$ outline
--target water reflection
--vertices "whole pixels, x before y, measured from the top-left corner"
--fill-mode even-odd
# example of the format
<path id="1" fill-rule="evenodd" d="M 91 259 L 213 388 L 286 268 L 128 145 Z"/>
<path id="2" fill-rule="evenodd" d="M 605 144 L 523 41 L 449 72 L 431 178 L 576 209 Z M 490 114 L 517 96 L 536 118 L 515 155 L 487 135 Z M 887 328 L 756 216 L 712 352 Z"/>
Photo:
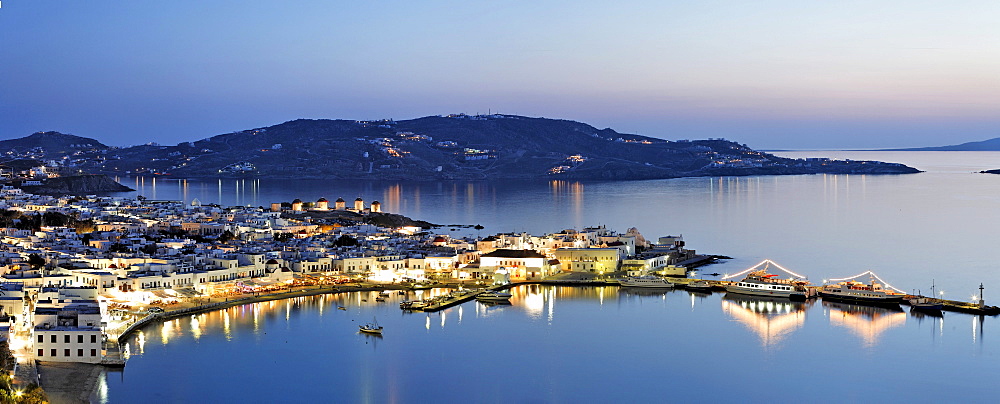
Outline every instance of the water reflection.
<path id="1" fill-rule="evenodd" d="M 492 373 L 509 374 L 526 369 L 540 369 L 548 376 L 541 387 L 519 384 L 527 394 L 552 400 L 613 402 L 617 397 L 595 384 L 581 385 L 580 372 L 592 373 L 595 363 L 617 363 L 626 353 L 636 371 L 629 375 L 608 374 L 610 385 L 634 384 L 633 401 L 655 401 L 666 392 L 646 387 L 661 380 L 664 369 L 663 355 L 648 355 L 648 347 L 662 342 L 662 334 L 684 341 L 684 361 L 728 362 L 729 367 L 708 366 L 712 372 L 725 372 L 717 377 L 694 376 L 688 380 L 698 392 L 719 390 L 718 380 L 746 377 L 745 369 L 760 368 L 761 353 L 767 358 L 780 349 L 783 354 L 809 355 L 819 363 L 831 363 L 809 380 L 826 380 L 807 389 L 828 388 L 882 375 L 875 369 L 835 359 L 866 354 L 880 362 L 900 360 L 899 351 L 926 348 L 910 361 L 949 363 L 930 376 L 952 382 L 943 372 L 960 367 L 980 376 L 996 369 L 992 346 L 976 342 L 972 355 L 955 355 L 970 345 L 967 315 L 947 313 L 950 323 L 946 331 L 942 319 L 877 308 L 835 303 L 802 302 L 744 296 L 673 291 L 624 290 L 617 287 L 564 287 L 524 285 L 511 288 L 511 305 L 493 305 L 472 301 L 436 313 L 402 312 L 394 302 L 376 303 L 369 292 L 293 298 L 184 317 L 137 332 L 128 345 L 137 356 L 129 365 L 131 379 L 119 381 L 110 376 L 102 389 L 110 402 L 136 402 L 149 395 L 149 385 L 185 385 L 185 390 L 170 390 L 153 401 L 182 401 L 193 396 L 216 402 L 220 383 L 255 393 L 260 402 L 282 402 L 271 393 L 294 385 L 296 401 L 392 402 L 401 401 L 489 401 L 497 392 L 483 390 L 483 373 L 468 359 L 486 350 L 506 353 Z M 898 326 L 918 327 L 916 320 L 904 325 L 902 316 L 929 320 L 918 333 L 899 333 L 904 339 L 872 350 L 855 341 L 854 332 L 872 346 L 886 329 Z M 621 326 L 634 327 L 637 323 L 650 332 L 629 333 L 629 342 L 613 350 L 594 350 L 594 342 Z M 385 338 L 358 333 L 357 323 L 370 321 L 373 315 L 387 324 Z M 982 341 L 984 318 L 970 315 L 973 342 Z M 259 369 L 277 365 L 299 369 L 258 378 Z M 721 401 L 740 401 L 746 391 L 719 391 Z M 796 374 L 787 384 L 797 396 L 808 396 Z M 750 346 L 747 355 L 730 355 L 718 346 Z M 455 386 L 440 394 L 429 374 Z M 567 397 L 548 395 L 550 389 L 584 392 Z M 705 369 L 685 362 L 676 369 L 704 373 Z M 805 321 L 810 308 L 830 317 L 830 321 L 815 316 Z M 759 372 L 751 376 L 767 384 L 774 377 Z M 598 306 L 604 296 L 624 303 Z M 412 299 L 414 292 L 406 296 L 392 294 L 390 300 Z M 448 290 L 420 291 L 425 296 L 440 294 Z M 161 345 L 162 335 L 168 335 L 170 347 Z M 254 336 L 254 329 L 264 330 L 264 337 Z M 224 336 L 223 325 L 228 324 L 230 336 Z M 688 310 L 687 305 L 700 304 L 697 310 Z M 552 324 L 557 307 L 560 318 Z"/>
<path id="2" fill-rule="evenodd" d="M 831 324 L 846 328 L 863 340 L 865 347 L 872 347 L 876 345 L 882 333 L 889 329 L 901 326 L 905 324 L 907 316 L 899 306 L 878 307 L 826 301 L 822 302 L 824 308 L 828 309 Z"/>
<path id="3" fill-rule="evenodd" d="M 667 296 L 665 295 L 673 290 L 669 288 L 635 288 L 621 287 L 619 291 L 620 296 Z"/>
<path id="4" fill-rule="evenodd" d="M 756 334 L 764 348 L 771 348 L 781 343 L 791 332 L 801 328 L 804 323 L 806 310 L 813 302 L 792 301 L 786 298 L 760 297 L 726 293 L 722 299 L 722 310 L 733 319 L 743 324 Z"/>

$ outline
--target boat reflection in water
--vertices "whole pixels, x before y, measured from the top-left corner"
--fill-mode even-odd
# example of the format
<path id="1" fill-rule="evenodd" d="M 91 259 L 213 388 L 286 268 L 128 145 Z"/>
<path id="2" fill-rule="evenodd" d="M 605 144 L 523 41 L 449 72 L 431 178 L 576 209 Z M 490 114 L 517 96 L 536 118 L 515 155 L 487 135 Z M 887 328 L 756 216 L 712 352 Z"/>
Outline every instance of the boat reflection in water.
<path id="1" fill-rule="evenodd" d="M 757 296 L 730 293 L 726 293 L 722 299 L 722 311 L 757 334 L 764 348 L 772 347 L 780 343 L 793 331 L 804 325 L 806 309 L 815 301 L 794 301 L 788 298 Z"/>
<path id="2" fill-rule="evenodd" d="M 501 307 L 512 306 L 512 303 L 508 300 L 504 300 L 500 301 L 477 301 L 478 304 L 487 307 Z"/>
<path id="3" fill-rule="evenodd" d="M 624 287 L 620 287 L 618 291 L 620 296 L 624 295 L 627 296 L 664 296 L 669 293 L 673 291 L 673 289 L 665 288 L 640 288 Z"/>
<path id="4" fill-rule="evenodd" d="M 925 318 L 943 318 L 944 316 L 942 310 L 938 310 L 916 309 L 911 307 L 909 312 L 911 317 L 921 320 Z"/>
<path id="5" fill-rule="evenodd" d="M 822 306 L 829 311 L 828 315 L 832 325 L 844 327 L 864 340 L 865 347 L 871 347 L 876 345 L 881 334 L 889 329 L 905 325 L 907 316 L 900 306 L 877 306 L 861 305 L 823 300 Z"/>

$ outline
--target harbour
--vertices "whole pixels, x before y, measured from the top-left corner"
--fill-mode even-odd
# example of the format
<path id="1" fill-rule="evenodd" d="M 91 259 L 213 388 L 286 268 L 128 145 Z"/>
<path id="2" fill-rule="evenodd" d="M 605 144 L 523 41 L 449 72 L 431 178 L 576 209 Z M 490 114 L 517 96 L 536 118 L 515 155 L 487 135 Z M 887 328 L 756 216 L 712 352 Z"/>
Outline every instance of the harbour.
<path id="1" fill-rule="evenodd" d="M 725 293 L 701 294 L 679 289 L 630 292 L 616 286 L 560 286 L 525 283 L 508 289 L 513 295 L 510 305 L 490 306 L 470 300 L 435 312 L 402 312 L 395 306 L 408 296 L 392 295 L 383 303 L 370 299 L 376 291 L 345 292 L 239 305 L 221 310 L 180 317 L 144 329 L 124 341 L 132 356 L 121 380 L 111 372 L 105 380 L 109 402 L 140 394 L 129 381 L 145 377 L 151 366 L 166 368 L 165 379 L 172 380 L 178 365 L 224 346 L 251 351 L 269 346 L 282 347 L 281 354 L 307 365 L 338 352 L 340 366 L 323 375 L 303 374 L 292 379 L 279 374 L 262 381 L 239 369 L 229 369 L 230 374 L 266 386 L 294 381 L 310 383 L 325 379 L 327 388 L 311 388 L 305 397 L 335 391 L 342 396 L 388 398 L 389 394 L 417 395 L 430 399 L 447 399 L 433 387 L 435 378 L 445 377 L 461 386 L 474 376 L 450 366 L 439 366 L 439 349 L 448 345 L 452 354 L 464 357 L 500 349 L 509 359 L 496 365 L 499 372 L 517 375 L 559 359 L 565 366 L 582 368 L 583 363 L 614 363 L 629 355 L 631 366 L 668 372 L 674 380 L 699 386 L 717 386 L 722 401 L 738 401 L 738 387 L 699 376 L 709 368 L 697 359 L 704 351 L 723 347 L 730 365 L 712 372 L 720 377 L 739 377 L 746 382 L 764 382 L 777 374 L 748 375 L 743 371 L 754 365 L 776 370 L 784 357 L 808 354 L 825 361 L 849 354 L 861 367 L 853 373 L 826 366 L 809 370 L 809 375 L 837 383 L 849 383 L 875 373 L 873 365 L 887 359 L 902 366 L 919 363 L 916 357 L 905 352 L 914 344 L 935 348 L 921 354 L 919 362 L 964 354 L 974 356 L 991 352 L 995 318 L 958 314 L 926 318 L 897 309 L 832 302 L 773 300 L 751 297 L 730 299 Z M 497 387 L 458 387 L 454 392 L 475 400 L 500 393 L 513 400 L 539 394 L 535 387 L 543 384 L 581 400 L 608 397 L 599 386 L 623 383 L 634 376 L 611 373 L 591 375 L 570 371 L 540 373 L 518 390 L 501 393 Z M 593 339 L 621 327 L 633 327 L 629 343 L 595 353 L 591 341 L 575 341 L 569 336 L 582 333 Z M 851 398 L 861 399 L 864 394 L 893 393 L 902 398 L 945 397 L 932 389 L 895 390 L 893 378 L 884 385 L 865 385 Z M 661 344 L 662 337 L 685 342 L 685 350 L 671 349 L 671 362 L 641 357 L 641 351 Z M 651 383 L 629 394 L 637 400 L 666 395 L 679 399 L 695 399 L 695 392 L 668 390 Z M 356 334 L 357 323 L 369 322 L 374 315 L 385 328 L 385 337 L 377 338 Z M 209 363 L 204 370 L 188 370 L 204 380 L 188 382 L 192 389 L 217 381 L 219 365 Z M 808 375 L 783 373 L 793 392 L 807 392 L 808 385 L 796 385 Z M 377 383 L 386 372 L 406 372 L 390 390 Z M 967 358 L 963 363 L 980 372 L 993 371 L 995 363 Z M 516 348 L 526 341 L 548 347 L 545 352 L 529 354 Z M 329 340 L 320 348 L 305 341 L 322 334 Z M 277 399 L 282 394 L 266 388 L 260 394 L 261 399 Z M 267 362 L 268 356 L 243 358 L 250 364 Z M 171 392 L 155 392 L 152 401 L 164 401 Z M 973 389 L 956 397 L 974 399 Z M 975 386 L 975 377 L 958 384 Z M 945 370 L 929 369 L 931 377 Z M 207 398 L 217 397 L 210 388 Z M 437 296 L 449 290 L 433 290 Z M 347 311 L 333 309 L 342 305 Z"/>
<path id="2" fill-rule="evenodd" d="M 493 336 L 488 330 L 472 331 L 461 325 L 471 321 L 493 322 L 507 317 L 503 326 L 517 331 L 519 341 L 522 334 L 560 354 L 538 358 L 514 355 L 511 360 L 546 368 L 540 360 L 569 361 L 568 366 L 585 367 L 573 360 L 575 354 L 557 347 L 578 336 L 595 341 L 604 340 L 614 329 L 633 329 L 625 319 L 642 325 L 642 335 L 620 336 L 629 346 L 614 341 L 616 350 L 636 354 L 633 339 L 655 346 L 665 342 L 648 339 L 654 336 L 676 343 L 694 344 L 694 350 L 710 351 L 718 348 L 715 343 L 726 347 L 726 355 L 716 355 L 717 360 L 731 360 L 728 353 L 732 350 L 763 361 L 765 368 L 778 372 L 777 355 L 815 355 L 814 351 L 833 345 L 841 355 L 868 355 L 872 358 L 906 362 L 910 360 L 904 350 L 931 346 L 943 351 L 932 356 L 953 362 L 957 351 L 970 344 L 978 348 L 957 362 L 967 368 L 984 372 L 992 371 L 982 358 L 991 351 L 989 332 L 996 317 L 962 302 L 975 299 L 967 297 L 980 292 L 973 287 L 985 283 L 984 297 L 989 303 L 992 288 L 998 281 L 981 263 L 989 260 L 964 248 L 957 249 L 973 259 L 945 276 L 937 269 L 928 271 L 938 257 L 930 257 L 928 262 L 915 263 L 910 255 L 848 254 L 835 254 L 839 242 L 836 237 L 830 246 L 810 246 L 810 238 L 791 231 L 778 232 L 768 240 L 752 240 L 731 236 L 744 226 L 755 227 L 768 220 L 789 215 L 787 209 L 779 213 L 757 210 L 755 215 L 747 215 L 739 207 L 756 207 L 753 196 L 764 197 L 770 192 L 809 190 L 809 196 L 827 192 L 826 201 L 837 201 L 816 217 L 830 217 L 823 225 L 835 229 L 847 206 L 855 207 L 848 213 L 863 221 L 885 213 L 855 205 L 863 200 L 880 200 L 874 182 L 882 182 L 883 178 L 874 177 L 864 178 L 839 176 L 835 178 L 804 177 L 775 179 L 772 184 L 758 179 L 727 179 L 723 181 L 682 180 L 667 182 L 677 187 L 657 197 L 670 198 L 671 206 L 683 206 L 689 211 L 668 224 L 645 218 L 643 229 L 674 229 L 700 251 L 725 254 L 732 257 L 699 269 L 688 278 L 671 279 L 673 289 L 620 288 L 613 279 L 544 279 L 521 281 L 505 289 L 513 294 L 508 306 L 475 302 L 475 295 L 455 296 L 429 311 L 403 311 L 398 308 L 401 299 L 425 299 L 449 294 L 452 290 L 417 284 L 407 296 L 391 295 L 378 302 L 379 289 L 355 290 L 345 287 L 332 294 L 331 289 L 320 294 L 259 303 L 239 302 L 224 309 L 183 315 L 150 324 L 124 339 L 123 346 L 129 357 L 124 373 L 130 375 L 126 384 L 108 381 L 108 391 L 118 390 L 119 397 L 127 397 L 134 382 L 142 378 L 147 361 L 152 361 L 158 345 L 195 338 L 199 341 L 215 340 L 214 332 L 244 341 L 251 336 L 258 338 L 278 332 L 264 327 L 264 306 L 286 307 L 289 321 L 293 321 L 297 306 L 318 323 L 299 324 L 295 329 L 314 338 L 333 339 L 335 345 L 365 349 L 385 350 L 408 345 L 408 350 L 393 353 L 409 360 L 425 359 L 443 363 L 431 366 L 459 379 L 449 369 L 464 366 L 455 359 L 429 358 L 419 351 L 444 344 L 451 350 L 454 345 L 474 344 L 481 349 L 503 347 L 505 354 L 518 351 L 518 347 L 503 337 L 511 331 L 505 330 Z M 810 298 L 801 302 L 778 299 L 731 296 L 717 289 L 725 287 L 720 276 L 741 272 L 768 255 L 815 281 L 848 275 L 872 267 L 885 279 L 914 290 L 907 295 L 917 295 L 915 285 L 924 285 L 936 277 L 939 290 L 932 299 L 950 301 L 942 304 L 942 314 L 911 309 L 905 301 L 896 307 L 878 307 Z M 516 187 L 521 194 L 541 193 L 551 197 L 553 218 L 545 227 L 560 228 L 561 215 L 579 205 L 579 217 L 593 217 L 602 222 L 607 221 L 604 211 L 588 211 L 588 206 L 600 205 L 630 192 L 617 188 L 602 189 L 600 185 L 586 184 L 581 192 L 561 194 L 562 186 Z M 440 193 L 420 191 L 420 205 L 443 204 L 459 195 L 480 214 L 494 216 L 496 207 L 478 198 L 491 196 L 490 187 L 444 188 Z M 348 368 L 372 369 L 372 377 L 390 370 L 371 360 L 385 361 L 419 375 L 420 371 L 373 352 L 362 362 L 355 362 L 356 358 L 367 354 L 356 352 L 335 361 Z M 413 209 L 416 201 L 403 193 L 394 203 L 410 212 L 420 210 L 424 215 L 409 213 L 417 217 L 437 216 L 434 221 L 444 223 L 461 221 L 451 213 L 466 212 L 461 203 L 444 210 Z M 539 383 L 545 379 L 568 397 L 589 398 L 564 391 L 574 378 L 549 373 L 529 382 L 523 394 L 538 394 L 544 390 Z M 677 197 L 692 192 L 720 209 L 720 216 L 701 215 L 697 223 L 685 221 L 701 212 Z M 405 393 L 438 397 L 423 387 L 415 387 L 413 382 L 435 384 L 418 376 L 398 378 Z M 900 248 L 897 241 L 906 240 L 906 236 L 889 238 L 876 231 L 863 240 L 889 250 Z M 385 329 L 384 337 L 356 335 L 360 324 L 371 321 L 374 316 Z M 382 391 L 343 384 L 344 393 L 360 399 L 365 393 L 387 398 Z M 255 348 L 219 341 L 217 348 L 254 351 L 264 346 L 284 347 L 284 339 Z M 974 226 L 970 233 L 949 233 L 972 247 L 981 241 L 980 234 Z M 558 327 L 571 320 L 573 328 L 553 329 L 553 340 L 523 327 Z M 257 326 L 234 328 L 236 315 L 245 316 L 258 312 Z M 828 377 L 831 383 L 849 383 L 850 379 L 836 373 L 837 367 L 828 371 L 812 370 Z M 699 373 L 698 357 L 682 355 L 675 359 Z M 678 380 L 704 388 L 715 387 L 707 381 L 678 376 Z M 454 236 L 475 236 L 476 231 L 467 227 L 453 231 L 442 229 Z M 652 373 L 665 366 L 661 363 L 643 362 L 638 367 Z M 704 280 L 710 291 L 686 290 L 684 286 Z M 614 219 L 623 228 L 640 221 L 629 222 L 630 211 Z M 761 362 L 735 361 L 735 367 L 759 367 Z M 731 210 L 749 223 L 732 224 Z M 637 396 L 652 400 L 657 391 L 644 391 Z M 570 344 L 575 350 L 592 351 L 589 345 Z M 276 375 L 273 381 L 257 380 L 260 386 L 286 379 Z M 861 390 L 869 394 L 883 391 L 876 387 L 867 386 Z M 645 195 L 632 193 L 634 201 L 646 201 Z M 464 285 L 472 291 L 491 285 Z M 459 355 L 474 355 L 475 350 L 458 350 Z M 343 316 L 334 324 L 321 318 Z M 580 323 L 576 317 L 585 317 L 596 323 Z M 223 328 L 202 328 L 213 321 Z M 612 382 L 627 383 L 627 379 L 611 377 Z M 231 324 L 227 335 L 224 328 L 226 316 Z M 155 360 L 168 364 L 174 359 L 164 357 Z M 622 318 L 608 315 L 607 310 L 615 310 Z M 524 370 L 508 367 L 503 368 L 516 374 Z M 349 374 L 342 374 L 346 380 L 360 381 Z M 462 390 L 469 396 L 478 397 L 478 392 Z M 302 358 L 291 349 L 288 358 Z M 792 216 L 802 220 L 801 212 L 791 211 Z M 730 395 L 722 401 L 735 401 L 737 395 Z M 487 230 L 503 225 L 486 223 Z M 677 376 L 691 371 L 674 369 Z M 600 357 L 609 363 L 617 357 Z M 966 174 L 936 174 L 946 177 Z M 649 184 L 634 184 L 637 190 Z M 707 337 L 716 342 L 698 342 Z M 585 198 L 574 206 L 574 198 Z M 313 300 L 335 303 L 321 305 Z M 281 321 L 279 315 L 267 321 Z M 742 327 L 732 330 L 727 324 Z M 915 196 L 903 190 L 901 195 Z M 380 197 L 385 201 L 394 200 L 390 197 Z M 297 337 L 288 334 L 289 342 Z M 818 290 L 816 284 L 807 290 Z M 946 245 L 955 241 L 943 240 Z"/>

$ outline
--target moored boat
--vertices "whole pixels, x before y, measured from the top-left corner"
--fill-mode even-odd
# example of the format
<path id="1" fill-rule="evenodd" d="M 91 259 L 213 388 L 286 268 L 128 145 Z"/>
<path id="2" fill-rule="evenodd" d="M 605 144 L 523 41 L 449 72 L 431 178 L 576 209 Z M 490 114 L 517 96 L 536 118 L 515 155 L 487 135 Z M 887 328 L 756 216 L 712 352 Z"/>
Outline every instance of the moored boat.
<path id="1" fill-rule="evenodd" d="M 801 276 L 783 268 L 770 260 L 766 260 L 743 272 L 728 276 L 724 279 L 746 274 L 743 280 L 724 285 L 728 293 L 796 299 L 804 299 L 808 296 L 806 286 L 808 282 Z M 795 277 L 793 278 L 779 280 L 778 275 L 767 273 L 771 265 Z"/>
<path id="2" fill-rule="evenodd" d="M 921 296 L 919 296 L 907 300 L 912 310 L 933 311 L 939 312 L 944 308 L 944 304 L 937 300 Z"/>
<path id="3" fill-rule="evenodd" d="M 621 286 L 626 287 L 640 287 L 663 288 L 670 288 L 674 287 L 674 284 L 660 277 L 651 275 L 646 275 L 644 276 L 639 276 L 627 277 L 618 279 Z"/>
<path id="4" fill-rule="evenodd" d="M 689 283 L 685 285 L 685 289 L 692 291 L 707 293 L 711 293 L 715 287 L 712 284 L 706 281 L 697 281 L 695 282 Z"/>
<path id="5" fill-rule="evenodd" d="M 504 292 L 494 291 L 489 291 L 478 294 L 475 298 L 478 301 L 508 301 L 512 296 L 512 294 Z"/>
<path id="6" fill-rule="evenodd" d="M 406 301 L 400 302 L 399 307 L 404 310 L 420 310 L 428 304 L 424 301 L 418 300 L 413 301 Z"/>
<path id="7" fill-rule="evenodd" d="M 832 280 L 837 283 L 822 286 L 819 290 L 819 295 L 824 299 L 872 304 L 898 304 L 902 302 L 906 294 L 899 291 L 889 285 L 880 279 L 871 271 L 870 271 L 848 278 Z M 864 283 L 852 280 L 865 275 L 869 275 L 871 279 L 869 283 Z"/>

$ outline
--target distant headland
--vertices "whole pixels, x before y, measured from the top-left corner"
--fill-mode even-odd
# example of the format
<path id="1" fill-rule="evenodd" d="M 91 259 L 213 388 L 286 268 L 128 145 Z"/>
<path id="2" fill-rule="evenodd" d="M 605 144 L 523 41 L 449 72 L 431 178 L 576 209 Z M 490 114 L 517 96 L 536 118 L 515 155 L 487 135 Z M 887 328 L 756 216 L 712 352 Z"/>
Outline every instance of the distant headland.
<path id="1" fill-rule="evenodd" d="M 93 139 L 53 132 L 40 132 L 23 138 L 0 141 L 0 151 L 18 161 L 29 160 L 71 168 L 80 172 L 118 176 L 164 176 L 174 178 L 213 178 L 242 177 L 295 179 L 452 180 L 533 179 L 602 180 L 634 180 L 688 177 L 812 174 L 900 174 L 921 172 L 902 164 L 871 161 L 783 158 L 722 138 L 698 140 L 667 140 L 601 129 L 575 121 L 496 114 L 486 115 L 453 114 L 397 121 L 389 119 L 368 121 L 299 119 L 272 126 L 239 131 L 170 146 L 153 144 L 113 148 Z"/>

